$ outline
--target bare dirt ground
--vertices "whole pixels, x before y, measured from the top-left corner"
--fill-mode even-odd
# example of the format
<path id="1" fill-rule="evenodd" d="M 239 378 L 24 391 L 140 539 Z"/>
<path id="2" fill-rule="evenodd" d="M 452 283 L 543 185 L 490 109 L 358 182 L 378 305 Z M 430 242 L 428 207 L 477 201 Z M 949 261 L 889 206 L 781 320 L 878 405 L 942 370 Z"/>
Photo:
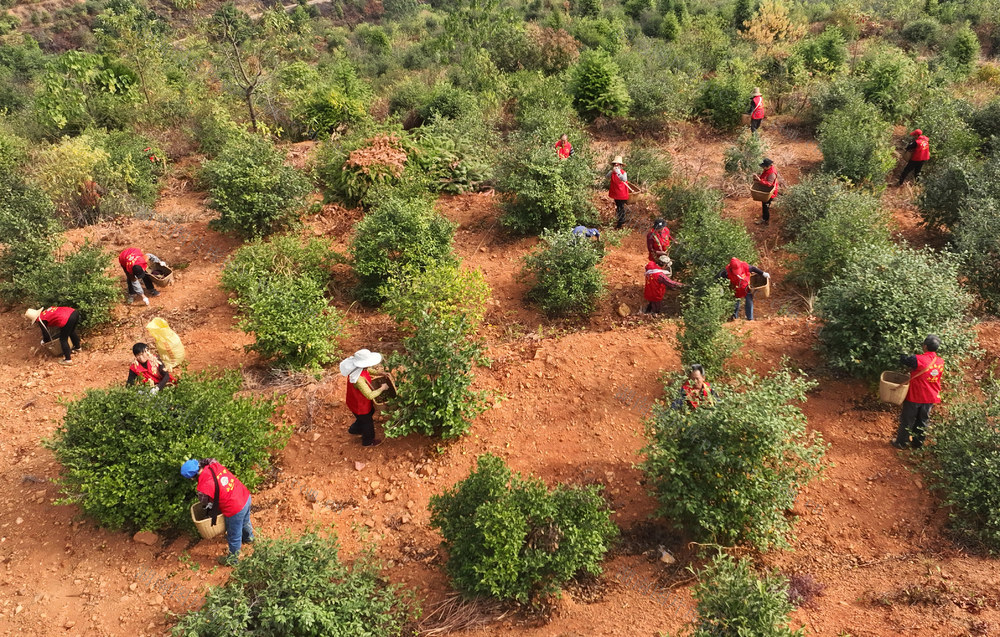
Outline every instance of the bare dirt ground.
<path id="1" fill-rule="evenodd" d="M 459 225 L 454 247 L 468 267 L 482 268 L 493 291 L 485 329 L 492 365 L 478 371 L 476 386 L 495 392 L 495 405 L 476 420 L 469 435 L 447 447 L 415 435 L 366 450 L 345 430 L 350 421 L 343 403 L 344 384 L 333 369 L 321 382 L 285 389 L 287 417 L 298 429 L 277 459 L 281 469 L 276 484 L 254 495 L 254 525 L 266 536 L 300 532 L 310 524 L 337 531 L 347 558 L 372 542 L 393 580 L 414 588 L 426 608 L 449 595 L 437 534 L 427 527 L 429 497 L 465 477 L 479 453 L 498 453 L 515 469 L 548 481 L 605 484 L 625 541 L 608 560 L 602 581 L 578 586 L 555 602 L 549 622 L 513 615 L 478 633 L 524 636 L 655 635 L 679 629 L 691 607 L 685 539 L 649 518 L 655 507 L 636 468 L 644 442 L 642 422 L 652 400 L 662 398 L 661 372 L 678 370 L 673 303 L 662 320 L 637 316 L 645 257 L 643 223 L 602 263 L 610 293 L 591 319 L 548 321 L 522 302 L 521 261 L 537 240 L 507 238 L 497 231 L 498 201 L 488 194 L 442 197 L 438 209 Z M 167 185 L 153 220 L 110 223 L 68 233 L 70 242 L 92 237 L 111 252 L 136 244 L 179 267 L 178 282 L 146 306 L 119 307 L 114 325 L 84 337 L 84 350 L 74 367 L 64 368 L 37 347 L 37 338 L 16 307 L 0 314 L 0 471 L 0 635 L 161 635 L 169 632 L 171 614 L 200 604 L 206 587 L 225 581 L 227 571 L 214 565 L 225 543 L 165 535 L 148 547 L 124 533 L 99 530 L 73 507 L 54 505 L 59 467 L 40 442 L 53 434 L 65 410 L 61 402 L 92 388 L 124 382 L 132 343 L 145 337 L 143 327 L 152 316 L 165 316 L 187 345 L 191 370 L 253 366 L 256 361 L 242 349 L 251 339 L 236 329 L 232 307 L 218 286 L 221 256 L 237 248 L 237 241 L 210 231 L 203 196 L 175 178 Z M 887 445 L 897 415 L 874 400 L 871 386 L 830 376 L 814 349 L 818 327 L 801 292 L 785 285 L 778 205 L 771 228 L 752 225 L 760 208 L 744 198 L 729 198 L 726 213 L 747 223 L 775 280 L 772 298 L 757 303 L 758 321 L 730 323 L 743 342 L 738 362 L 763 374 L 785 359 L 820 380 L 804 407 L 810 425 L 830 444 L 831 469 L 802 493 L 794 513 L 800 517 L 792 549 L 764 554 L 762 561 L 787 573 L 809 576 L 825 588 L 812 605 L 795 611 L 794 621 L 818 636 L 989 635 L 1000 629 L 995 559 L 977 556 L 947 537 L 946 515 L 905 456 Z M 722 151 L 730 139 L 684 125 L 662 144 L 675 158 L 675 173 L 722 183 Z M 346 271 L 335 283 L 335 303 L 348 310 L 352 323 L 343 351 L 366 347 L 387 352 L 399 344 L 388 318 L 350 304 Z M 763 131 L 785 181 L 793 183 L 819 163 L 820 155 L 809 135 L 781 122 Z M 328 237 L 343 250 L 360 212 L 329 206 L 307 221 L 303 234 Z M 933 240 L 917 225 L 905 191 L 886 195 L 902 236 L 913 244 Z M 1000 325 L 988 322 L 979 327 L 987 361 L 1000 354 Z M 658 544 L 674 552 L 679 562 L 668 567 L 656 559 Z M 624 302 L 634 313 L 622 319 L 614 310 Z M 628 389 L 641 400 L 615 398 Z M 172 583 L 173 593 L 157 585 L 156 579 Z M 600 197 L 607 219 L 613 207 Z"/>

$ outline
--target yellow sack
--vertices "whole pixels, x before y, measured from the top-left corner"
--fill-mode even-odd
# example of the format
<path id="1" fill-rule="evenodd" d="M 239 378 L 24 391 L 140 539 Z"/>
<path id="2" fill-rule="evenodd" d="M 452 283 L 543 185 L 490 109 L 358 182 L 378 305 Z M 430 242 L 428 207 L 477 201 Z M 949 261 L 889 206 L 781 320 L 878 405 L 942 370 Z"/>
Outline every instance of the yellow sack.
<path id="1" fill-rule="evenodd" d="M 169 326 L 166 320 L 157 316 L 147 324 L 146 328 L 152 336 L 158 352 L 159 358 L 168 371 L 180 365 L 183 361 L 185 354 L 184 346 L 178 336 Z"/>

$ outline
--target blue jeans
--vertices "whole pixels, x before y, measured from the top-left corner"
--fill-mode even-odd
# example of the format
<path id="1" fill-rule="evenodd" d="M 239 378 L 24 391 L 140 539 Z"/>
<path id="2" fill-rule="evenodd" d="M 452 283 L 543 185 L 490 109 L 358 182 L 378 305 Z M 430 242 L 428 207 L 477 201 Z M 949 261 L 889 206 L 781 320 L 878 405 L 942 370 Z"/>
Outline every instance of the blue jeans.
<path id="1" fill-rule="evenodd" d="M 745 298 L 745 316 L 747 320 L 753 320 L 753 294 L 748 292 L 747 296 Z M 735 302 L 734 310 L 731 319 L 735 319 L 738 317 L 741 299 L 737 298 Z"/>
<path id="2" fill-rule="evenodd" d="M 243 509 L 238 513 L 230 517 L 225 517 L 227 538 L 230 555 L 235 555 L 239 552 L 243 542 L 252 542 L 254 539 L 254 534 L 250 518 L 251 499 L 248 495 L 248 499 Z"/>

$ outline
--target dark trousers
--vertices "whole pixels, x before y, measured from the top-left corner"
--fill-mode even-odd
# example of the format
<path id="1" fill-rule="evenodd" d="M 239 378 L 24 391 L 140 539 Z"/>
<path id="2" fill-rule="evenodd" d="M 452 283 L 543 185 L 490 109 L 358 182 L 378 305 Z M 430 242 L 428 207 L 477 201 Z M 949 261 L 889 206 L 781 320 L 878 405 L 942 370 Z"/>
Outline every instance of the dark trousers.
<path id="1" fill-rule="evenodd" d="M 74 310 L 68 318 L 67 322 L 61 329 L 58 337 L 60 342 L 61 349 L 65 360 L 71 360 L 70 339 L 72 342 L 72 349 L 77 350 L 81 348 L 81 343 L 77 328 L 80 318 L 79 310 Z M 43 341 L 48 342 L 52 340 L 50 333 L 40 324 Z"/>
<path id="2" fill-rule="evenodd" d="M 769 199 L 769 200 L 762 202 L 762 219 L 765 225 L 769 223 L 770 215 L 770 206 L 774 199 Z"/>
<path id="3" fill-rule="evenodd" d="M 757 131 L 762 121 L 762 118 L 758 119 L 751 119 L 750 128 L 751 132 L 753 133 Z"/>
<path id="4" fill-rule="evenodd" d="M 362 435 L 362 445 L 371 445 L 375 440 L 375 431 L 373 418 L 374 412 L 374 404 L 368 414 L 355 414 L 356 418 L 354 422 L 349 429 L 349 433 L 353 435 Z"/>
<path id="5" fill-rule="evenodd" d="M 916 448 L 922 447 L 925 436 L 925 431 L 933 403 L 915 403 L 908 401 L 904 401 L 902 407 L 896 439 L 897 444 L 904 445 L 911 444 L 910 438 L 912 434 L 912 446 Z"/>
<path id="6" fill-rule="evenodd" d="M 626 223 L 625 206 L 625 200 L 620 200 L 616 199 L 615 201 L 617 221 L 616 222 L 616 228 L 621 228 Z"/>
<path id="7" fill-rule="evenodd" d="M 898 182 L 900 186 L 912 170 L 915 180 L 918 178 L 925 161 L 921 161 L 909 160 L 905 167 Z"/>
<path id="8" fill-rule="evenodd" d="M 662 313 L 662 300 L 655 302 L 647 302 L 646 313 L 657 314 Z"/>

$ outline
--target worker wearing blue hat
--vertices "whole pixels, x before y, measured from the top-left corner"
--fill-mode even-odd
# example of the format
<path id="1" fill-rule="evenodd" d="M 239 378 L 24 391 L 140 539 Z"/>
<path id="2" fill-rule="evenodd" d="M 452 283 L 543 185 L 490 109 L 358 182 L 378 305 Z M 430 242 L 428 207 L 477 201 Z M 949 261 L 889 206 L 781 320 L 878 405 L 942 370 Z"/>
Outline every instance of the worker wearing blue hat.
<path id="1" fill-rule="evenodd" d="M 220 564 L 233 566 L 238 558 L 238 554 L 243 543 L 253 543 L 254 533 L 250 519 L 251 499 L 249 491 L 237 477 L 215 459 L 190 459 L 182 464 L 180 471 L 181 476 L 187 479 L 197 479 L 196 491 L 202 506 L 212 514 L 213 526 L 219 514 L 225 518 L 226 530 L 229 552 L 219 558 Z"/>

